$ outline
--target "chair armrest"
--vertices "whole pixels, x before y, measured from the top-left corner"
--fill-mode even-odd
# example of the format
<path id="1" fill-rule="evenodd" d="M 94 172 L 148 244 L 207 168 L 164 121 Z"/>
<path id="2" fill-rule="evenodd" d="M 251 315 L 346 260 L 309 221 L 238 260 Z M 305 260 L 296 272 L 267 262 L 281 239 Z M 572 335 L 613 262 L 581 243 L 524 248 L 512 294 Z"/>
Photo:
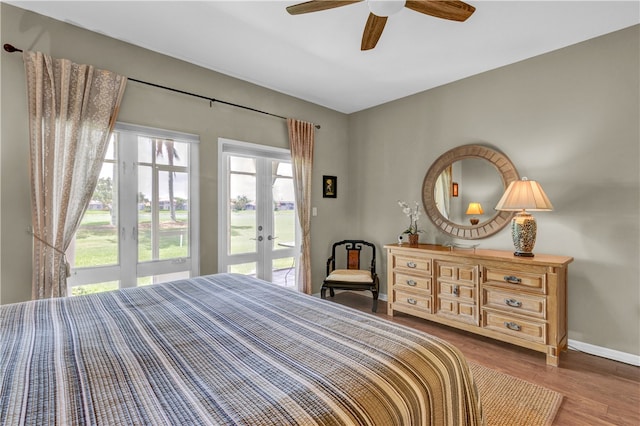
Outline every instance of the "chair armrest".
<path id="1" fill-rule="evenodd" d="M 327 261 L 326 268 L 326 275 L 328 276 L 335 268 L 335 261 L 334 257 L 330 257 Z"/>

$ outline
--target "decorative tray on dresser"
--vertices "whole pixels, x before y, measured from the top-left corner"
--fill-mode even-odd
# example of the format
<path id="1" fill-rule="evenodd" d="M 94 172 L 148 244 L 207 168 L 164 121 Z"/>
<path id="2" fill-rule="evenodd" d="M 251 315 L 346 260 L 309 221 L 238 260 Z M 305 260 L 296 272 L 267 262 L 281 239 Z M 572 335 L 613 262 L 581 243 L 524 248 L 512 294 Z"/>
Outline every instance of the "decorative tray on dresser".
<path id="1" fill-rule="evenodd" d="M 573 257 L 537 254 L 533 257 L 517 257 L 510 251 L 479 249 L 460 249 L 435 245 L 419 244 L 416 248 L 407 245 L 389 244 L 384 246 L 387 251 L 388 314 L 393 316 L 395 312 L 401 312 L 492 338 L 546 353 L 546 363 L 558 367 L 560 351 L 567 349 L 567 280 L 568 264 L 573 261 Z"/>

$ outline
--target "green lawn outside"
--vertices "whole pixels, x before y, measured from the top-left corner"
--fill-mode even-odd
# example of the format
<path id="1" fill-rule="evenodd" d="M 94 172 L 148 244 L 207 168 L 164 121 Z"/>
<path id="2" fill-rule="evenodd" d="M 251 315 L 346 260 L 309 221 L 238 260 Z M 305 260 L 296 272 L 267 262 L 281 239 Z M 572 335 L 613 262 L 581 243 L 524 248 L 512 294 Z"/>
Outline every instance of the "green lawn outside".
<path id="1" fill-rule="evenodd" d="M 117 239 L 118 227 L 111 224 L 111 215 L 109 211 L 91 210 L 87 210 L 76 234 L 75 257 L 72 263 L 74 267 L 98 266 L 111 265 L 118 263 L 118 243 Z"/>
<path id="2" fill-rule="evenodd" d="M 118 263 L 118 227 L 111 224 L 110 211 L 103 211 L 87 210 L 76 236 L 76 245 L 74 267 L 79 268 L 83 267 L 113 265 Z M 177 222 L 171 221 L 169 211 L 160 211 L 161 228 L 160 233 L 160 259 L 168 259 L 188 256 L 188 234 L 187 229 L 188 211 L 176 211 Z M 151 244 L 151 214 L 142 211 L 139 215 L 139 228 L 138 232 L 139 246 L 138 261 L 147 261 L 152 259 Z M 182 235 L 182 246 L 180 239 Z"/>
<path id="3" fill-rule="evenodd" d="M 118 264 L 118 227 L 111 224 L 111 216 L 109 211 L 87 210 L 76 236 L 75 257 L 73 261 L 73 268 L 111 265 Z M 168 259 L 188 256 L 188 234 L 187 229 L 188 211 L 176 211 L 176 222 L 171 221 L 169 211 L 160 211 L 161 228 L 160 233 L 160 259 Z M 231 212 L 231 254 L 255 252 L 256 237 L 255 211 Z M 295 212 L 291 210 L 274 211 L 276 243 L 295 242 Z M 151 261 L 151 215 L 147 212 L 139 212 L 138 251 L 138 262 Z M 104 283 L 75 287 L 71 290 L 73 295 L 92 293 L 119 288 L 117 282 Z M 293 257 L 274 260 L 274 269 L 290 268 L 293 263 Z M 246 274 L 255 272 L 255 264 L 235 265 L 232 271 Z M 139 285 L 147 284 L 142 280 Z"/>
<path id="4" fill-rule="evenodd" d="M 71 288 L 71 295 L 76 296 L 97 293 L 107 291 L 117 290 L 119 287 L 119 281 L 112 281 L 110 282 L 101 283 L 95 284 L 91 284 L 80 286 L 76 286 Z"/>
<path id="5" fill-rule="evenodd" d="M 230 237 L 231 241 L 230 246 L 230 254 L 236 254 L 256 252 L 256 241 L 251 239 L 256 237 L 255 211 L 247 210 L 246 211 L 232 212 L 230 220 L 231 226 Z M 274 212 L 275 227 L 274 234 L 277 238 L 274 243 L 295 242 L 295 211 L 291 210 L 281 210 Z M 231 272 L 234 272 L 246 274 L 255 273 L 255 263 L 235 265 L 231 267 Z M 292 257 L 274 260 L 274 269 L 290 268 L 293 262 Z"/>

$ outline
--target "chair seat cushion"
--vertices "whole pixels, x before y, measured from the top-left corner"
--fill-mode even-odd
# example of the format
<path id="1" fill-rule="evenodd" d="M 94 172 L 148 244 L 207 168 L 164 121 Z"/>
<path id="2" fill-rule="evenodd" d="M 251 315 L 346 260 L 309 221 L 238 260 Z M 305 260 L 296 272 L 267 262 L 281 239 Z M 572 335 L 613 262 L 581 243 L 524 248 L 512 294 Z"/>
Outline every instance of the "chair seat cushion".
<path id="1" fill-rule="evenodd" d="M 372 282 L 372 277 L 370 271 L 365 270 L 347 269 L 337 269 L 330 273 L 330 275 L 324 280 L 327 281 L 350 282 L 357 282 L 368 283 Z"/>

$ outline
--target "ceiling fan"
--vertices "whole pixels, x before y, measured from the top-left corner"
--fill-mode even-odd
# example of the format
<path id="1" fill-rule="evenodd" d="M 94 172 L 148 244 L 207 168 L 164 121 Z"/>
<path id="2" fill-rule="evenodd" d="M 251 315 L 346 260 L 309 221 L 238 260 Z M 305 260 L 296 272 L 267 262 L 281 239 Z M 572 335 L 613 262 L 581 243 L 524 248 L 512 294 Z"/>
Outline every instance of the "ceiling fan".
<path id="1" fill-rule="evenodd" d="M 388 17 L 406 7 L 412 10 L 439 18 L 463 22 L 474 13 L 475 7 L 458 0 L 445 1 L 441 0 L 367 0 L 370 12 L 364 31 L 361 44 L 361 50 L 369 50 L 375 47 L 383 31 Z M 287 7 L 286 10 L 292 15 L 321 11 L 357 3 L 365 0 L 312 0 Z"/>

